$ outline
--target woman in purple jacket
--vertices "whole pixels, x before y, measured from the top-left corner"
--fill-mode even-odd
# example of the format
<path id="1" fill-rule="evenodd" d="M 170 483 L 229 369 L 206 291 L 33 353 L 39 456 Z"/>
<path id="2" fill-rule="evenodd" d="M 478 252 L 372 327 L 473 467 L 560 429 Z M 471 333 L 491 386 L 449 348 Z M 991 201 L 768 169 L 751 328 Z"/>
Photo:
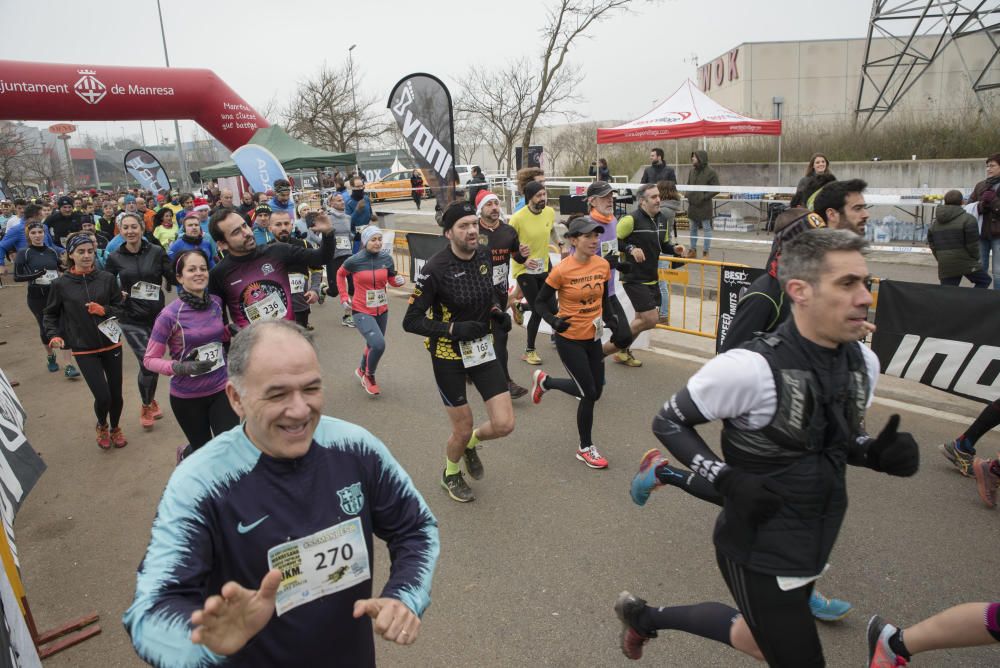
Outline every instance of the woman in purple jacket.
<path id="1" fill-rule="evenodd" d="M 225 392 L 227 373 L 223 344 L 229 337 L 223 321 L 223 309 L 220 297 L 207 293 L 208 275 L 208 259 L 201 250 L 189 250 L 178 255 L 175 267 L 177 280 L 183 289 L 178 298 L 159 313 L 153 326 L 143 361 L 145 368 L 170 377 L 170 404 L 175 416 L 190 444 L 178 449 L 178 462 L 219 434 L 238 425 L 239 419 L 232 409 Z M 164 353 L 169 351 L 169 359 L 164 359 Z"/>

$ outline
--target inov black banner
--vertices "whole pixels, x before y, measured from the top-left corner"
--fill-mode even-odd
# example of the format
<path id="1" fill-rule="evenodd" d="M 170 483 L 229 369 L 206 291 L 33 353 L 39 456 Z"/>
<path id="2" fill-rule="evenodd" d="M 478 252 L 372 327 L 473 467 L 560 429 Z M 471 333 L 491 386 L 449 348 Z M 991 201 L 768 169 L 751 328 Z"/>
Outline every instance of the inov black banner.
<path id="1" fill-rule="evenodd" d="M 1000 292 L 988 289 L 976 289 L 882 280 L 880 284 L 875 323 L 877 328 L 872 340 L 872 348 L 879 358 L 882 373 L 912 380 L 961 396 L 983 402 L 991 402 L 1000 396 L 1000 347 L 996 346 L 1000 322 Z"/>
<path id="2" fill-rule="evenodd" d="M 453 112 L 451 95 L 443 82 L 430 74 L 416 73 L 405 77 L 397 83 L 390 94 L 388 104 L 406 142 L 409 153 L 424 175 L 425 185 L 431 188 L 438 200 L 437 204 L 442 210 L 457 197 L 454 192 L 457 179 L 453 163 L 455 153 Z"/>
<path id="3" fill-rule="evenodd" d="M 410 256 L 410 273 L 411 281 L 415 281 L 425 262 L 438 252 L 448 246 L 449 242 L 445 237 L 419 233 L 407 233 L 406 238 Z"/>

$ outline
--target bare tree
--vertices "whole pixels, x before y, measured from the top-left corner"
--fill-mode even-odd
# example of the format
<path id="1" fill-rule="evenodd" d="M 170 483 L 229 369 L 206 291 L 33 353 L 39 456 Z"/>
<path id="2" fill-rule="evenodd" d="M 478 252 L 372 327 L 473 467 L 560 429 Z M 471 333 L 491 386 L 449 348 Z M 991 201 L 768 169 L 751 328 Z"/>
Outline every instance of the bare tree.
<path id="1" fill-rule="evenodd" d="M 462 78 L 455 111 L 465 118 L 474 119 L 487 129 L 491 139 L 490 147 L 500 166 L 506 164 L 507 172 L 511 170 L 513 159 L 513 149 L 525 127 L 526 115 L 530 108 L 535 82 L 530 74 L 528 62 L 523 60 L 509 62 L 502 70 L 489 70 L 474 65 Z"/>
<path id="2" fill-rule="evenodd" d="M 488 131 L 484 122 L 480 117 L 463 112 L 456 114 L 455 127 L 456 161 L 461 164 L 469 164 L 475 160 L 475 156 L 486 141 Z"/>
<path id="3" fill-rule="evenodd" d="M 598 124 L 594 122 L 586 122 L 567 126 L 561 129 L 545 149 L 553 156 L 567 155 L 566 167 L 582 166 L 586 168 L 595 157 L 596 149 L 596 135 Z"/>
<path id="4" fill-rule="evenodd" d="M 542 32 L 545 47 L 541 57 L 542 65 L 534 95 L 534 104 L 526 118 L 522 144 L 523 155 L 527 155 L 533 131 L 540 118 L 559 104 L 572 96 L 572 90 L 582 78 L 577 68 L 568 64 L 566 58 L 572 43 L 579 37 L 583 36 L 592 25 L 628 9 L 631 0 L 559 0 L 555 6 L 547 10 L 548 21 Z"/>
<path id="5" fill-rule="evenodd" d="M 0 125 L 0 180 L 11 186 L 18 186 L 20 190 L 28 183 L 40 181 L 47 182 L 55 173 L 51 158 L 45 151 L 41 142 L 31 135 L 32 130 L 23 128 L 11 123 Z"/>
<path id="6" fill-rule="evenodd" d="M 291 101 L 281 114 L 289 134 L 314 146 L 332 151 L 347 152 L 355 151 L 362 143 L 376 142 L 385 129 L 385 125 L 372 110 L 378 108 L 375 96 L 357 90 L 353 91 L 349 69 L 346 63 L 335 70 L 324 65 L 316 75 L 300 83 Z"/>

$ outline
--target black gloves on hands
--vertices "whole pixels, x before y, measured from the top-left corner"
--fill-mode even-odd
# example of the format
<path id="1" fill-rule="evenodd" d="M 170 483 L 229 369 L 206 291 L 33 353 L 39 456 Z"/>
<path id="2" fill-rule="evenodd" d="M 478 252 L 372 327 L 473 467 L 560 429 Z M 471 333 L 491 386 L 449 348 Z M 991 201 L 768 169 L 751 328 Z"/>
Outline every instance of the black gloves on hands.
<path id="1" fill-rule="evenodd" d="M 459 341 L 470 341 L 484 337 L 489 333 L 489 328 L 488 324 L 474 321 L 458 321 L 452 323 L 450 328 L 451 332 L 449 338 Z"/>
<path id="2" fill-rule="evenodd" d="M 495 322 L 498 327 L 502 328 L 504 332 L 509 332 L 512 327 L 512 321 L 511 316 L 504 311 L 494 307 L 490 314 L 491 319 Z"/>
<path id="3" fill-rule="evenodd" d="M 569 329 L 570 325 L 569 321 L 561 317 L 556 316 L 552 318 L 551 322 L 549 323 L 555 332 L 562 333 Z"/>
<path id="4" fill-rule="evenodd" d="M 896 476 L 907 477 L 914 475 L 919 470 L 919 447 L 912 435 L 906 432 L 898 432 L 900 417 L 897 413 L 890 417 L 888 422 L 876 439 L 869 444 L 867 452 L 867 465 L 874 470 Z"/>
<path id="5" fill-rule="evenodd" d="M 718 475 L 714 483 L 715 488 L 726 497 L 725 505 L 727 513 L 731 512 L 744 520 L 751 526 L 756 526 L 770 519 L 781 507 L 785 502 L 778 492 L 776 483 L 766 476 L 751 474 L 727 465 Z"/>
<path id="6" fill-rule="evenodd" d="M 206 360 L 190 360 L 186 361 L 173 361 L 172 366 L 174 376 L 192 376 L 206 373 L 211 370 L 214 363 Z"/>

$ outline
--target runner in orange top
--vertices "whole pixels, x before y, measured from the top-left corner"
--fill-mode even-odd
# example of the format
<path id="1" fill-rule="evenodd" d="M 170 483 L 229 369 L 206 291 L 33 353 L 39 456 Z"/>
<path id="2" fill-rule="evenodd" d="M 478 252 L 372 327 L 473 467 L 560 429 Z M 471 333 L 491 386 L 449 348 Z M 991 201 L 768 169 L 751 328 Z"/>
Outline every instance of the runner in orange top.
<path id="1" fill-rule="evenodd" d="M 576 251 L 552 269 L 539 293 L 534 306 L 540 315 L 556 332 L 556 349 L 571 378 L 553 378 L 540 369 L 533 374 L 532 399 L 537 404 L 546 391 L 556 389 L 580 399 L 577 416 L 580 443 L 575 457 L 591 468 L 607 468 L 608 463 L 593 443 L 592 434 L 594 405 L 601 395 L 604 383 L 602 337 L 605 326 L 614 331 L 618 330 L 618 316 L 609 301 L 608 288 L 611 272 L 610 264 L 598 254 L 599 237 L 604 227 L 587 215 L 571 221 L 566 236 Z M 554 315 L 549 305 L 557 291 L 559 299 L 559 313 Z M 620 348 L 625 348 L 632 341 L 615 341 Z"/>

